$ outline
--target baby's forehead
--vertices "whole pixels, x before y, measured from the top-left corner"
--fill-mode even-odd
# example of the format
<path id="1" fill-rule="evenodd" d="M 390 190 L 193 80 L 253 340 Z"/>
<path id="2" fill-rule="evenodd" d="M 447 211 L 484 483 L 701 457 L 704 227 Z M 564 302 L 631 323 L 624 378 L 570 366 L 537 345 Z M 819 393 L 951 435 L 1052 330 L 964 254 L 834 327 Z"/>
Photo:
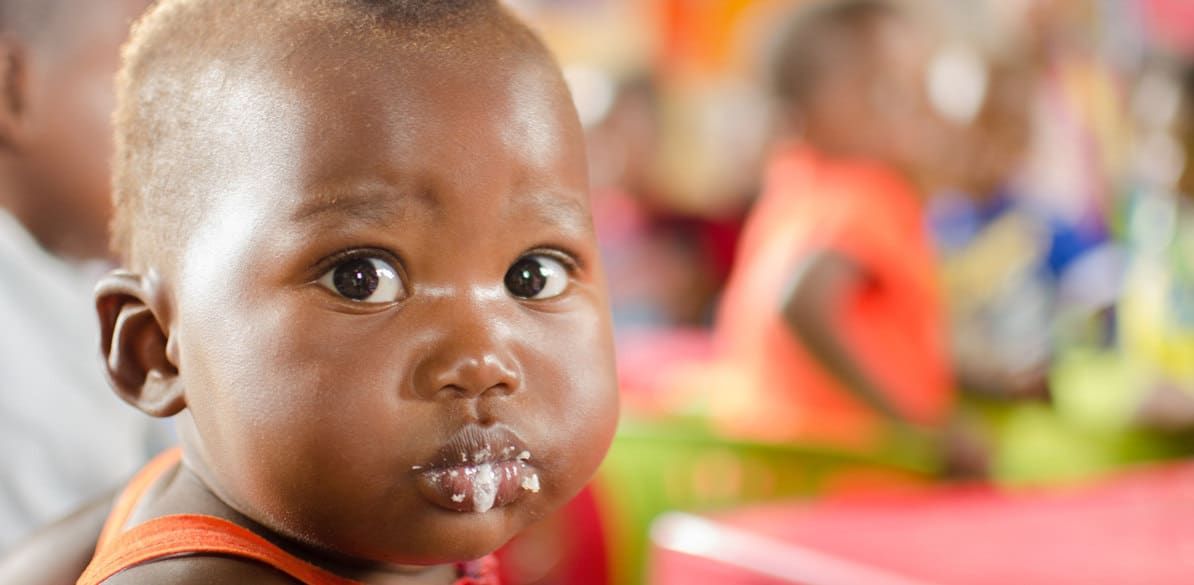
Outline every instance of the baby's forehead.
<path id="1" fill-rule="evenodd" d="M 554 60 L 546 48 L 525 25 L 503 11 L 495 10 L 467 20 L 437 25 L 406 22 L 385 22 L 336 19 L 332 21 L 301 16 L 285 19 L 272 28 L 271 34 L 247 39 L 265 57 L 272 61 L 261 65 L 288 68 L 312 62 L 328 72 L 339 70 L 413 70 L 419 67 L 430 67 L 446 70 L 480 70 L 498 61 L 534 62 L 554 68 Z"/>
<path id="2" fill-rule="evenodd" d="M 295 39 L 262 38 L 218 58 L 158 72 L 160 79 L 145 80 L 143 102 L 178 103 L 180 111 L 164 111 L 153 117 L 169 122 L 156 125 L 185 134 L 174 144 L 198 148 L 230 141 L 242 142 L 295 134 L 310 135 L 312 140 L 324 140 L 339 127 L 353 122 L 375 131 L 375 135 L 358 137 L 363 141 L 378 140 L 384 132 L 413 131 L 452 121 L 466 110 L 490 114 L 477 127 L 477 132 L 500 132 L 511 139 L 545 151 L 562 146 L 563 138 L 543 144 L 544 129 L 563 135 L 574 130 L 571 99 L 556 66 L 546 54 L 510 43 L 484 43 L 486 36 L 465 44 L 436 36 L 413 43 L 394 31 L 375 31 L 351 35 L 334 35 L 309 23 L 295 23 Z M 186 94 L 182 100 L 158 100 L 159 93 Z M 391 123 L 383 127 L 367 122 L 384 118 Z M 195 123 L 179 124 L 168 118 L 187 118 Z M 439 142 L 435 133 L 425 133 L 429 143 Z"/>
<path id="3" fill-rule="evenodd" d="M 522 112 L 517 99 L 502 107 L 488 106 L 483 97 L 453 105 L 424 100 L 396 100 L 367 107 L 334 107 L 335 101 L 308 98 L 309 105 L 288 100 L 290 88 L 273 85 L 262 90 L 272 112 L 263 117 L 231 106 L 228 136 L 216 172 L 194 178 L 212 210 L 200 225 L 187 255 L 186 266 L 196 265 L 190 259 L 232 255 L 220 249 L 232 240 L 255 242 L 264 239 L 272 257 L 290 257 L 286 251 L 336 242 L 335 249 L 362 243 L 403 249 L 413 263 L 428 261 L 427 249 L 412 242 L 455 241 L 497 250 L 507 242 L 533 238 L 523 248 L 548 242 L 577 242 L 586 247 L 594 240 L 583 143 L 579 131 L 569 129 L 560 104 L 546 113 Z M 358 95 L 388 96 L 383 82 L 373 79 L 357 88 Z M 454 258 L 471 260 L 473 256 L 457 254 Z M 316 87 L 326 96 L 336 92 Z"/>
<path id="4" fill-rule="evenodd" d="M 143 238 L 127 234 L 156 229 L 161 222 L 144 215 L 184 217 L 190 208 L 210 206 L 209 199 L 236 192 L 239 181 L 263 176 L 294 192 L 285 180 L 322 180 L 354 165 L 374 164 L 378 152 L 398 153 L 390 159 L 418 163 L 419 155 L 465 148 L 475 153 L 466 166 L 494 169 L 473 163 L 491 158 L 497 146 L 518 145 L 517 154 L 547 171 L 536 175 L 575 184 L 577 152 L 583 157 L 583 137 L 560 73 L 545 48 L 526 27 L 494 4 L 482 2 L 463 12 L 421 4 L 331 3 L 331 12 L 300 8 L 311 2 L 269 4 L 271 11 L 253 16 L 267 4 L 248 1 L 226 5 L 200 1 L 166 3 L 141 25 L 126 55 L 118 117 L 117 197 L 124 211 L 117 213 L 122 247 Z M 429 20 L 387 13 L 399 6 L 420 16 L 442 12 L 448 16 Z M 230 13 L 255 26 L 225 26 Z M 472 124 L 471 133 L 460 131 L 462 121 Z M 437 160 L 423 155 L 431 167 Z"/>
<path id="5" fill-rule="evenodd" d="M 481 96 L 493 98 L 502 93 L 520 93 L 524 98 L 536 93 L 544 97 L 570 99 L 557 67 L 546 53 L 508 42 L 499 42 L 503 37 L 491 31 L 467 42 L 453 42 L 452 37 L 465 33 L 455 31 L 415 42 L 391 31 L 325 42 L 319 36 L 297 51 L 283 43 L 279 54 L 263 51 L 260 64 L 252 64 L 249 73 L 273 77 L 300 99 L 308 101 L 315 97 L 332 102 L 340 100 L 350 104 L 354 101 L 371 100 L 382 102 L 409 100 L 418 97 L 431 98 L 437 105 L 446 107 Z M 470 29 L 488 30 L 494 27 L 479 25 Z"/>
<path id="6" fill-rule="evenodd" d="M 310 50 L 292 52 L 267 70 L 243 65 L 227 72 L 216 69 L 202 73 L 214 104 L 208 111 L 219 116 L 204 130 L 212 139 L 196 141 L 208 150 L 207 157 L 223 158 L 206 181 L 207 189 L 226 190 L 243 178 L 275 174 L 279 192 L 329 199 L 368 200 L 354 195 L 390 191 L 413 195 L 464 188 L 465 183 L 521 183 L 516 190 L 534 195 L 538 202 L 531 207 L 560 211 L 583 207 L 587 218 L 587 195 L 583 140 L 568 93 L 553 63 L 534 56 L 511 58 L 475 48 L 408 46 L 393 38 L 315 46 Z M 470 194 L 479 204 L 494 196 L 492 191 L 473 187 Z M 573 200 L 562 204 L 552 198 Z"/>
<path id="7" fill-rule="evenodd" d="M 327 143 L 333 143 L 347 163 L 373 157 L 388 149 L 398 149 L 402 159 L 434 163 L 460 149 L 470 150 L 479 163 L 490 151 L 501 149 L 516 151 L 525 163 L 542 166 L 583 147 L 583 140 L 569 94 L 554 63 L 533 55 L 502 56 L 494 51 L 446 47 L 441 50 L 411 50 L 398 42 L 383 40 L 384 51 L 373 41 L 338 47 L 326 47 L 291 57 L 280 77 L 260 86 L 278 116 L 272 118 L 285 132 L 306 135 L 305 152 L 295 153 L 301 159 L 315 149 L 326 155 Z"/>

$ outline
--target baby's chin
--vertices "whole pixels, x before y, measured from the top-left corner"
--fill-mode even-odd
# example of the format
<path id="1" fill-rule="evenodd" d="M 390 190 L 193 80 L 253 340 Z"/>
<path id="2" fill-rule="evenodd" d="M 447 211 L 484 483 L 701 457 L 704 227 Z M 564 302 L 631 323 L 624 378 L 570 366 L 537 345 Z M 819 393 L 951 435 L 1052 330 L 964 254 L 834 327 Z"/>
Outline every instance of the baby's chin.
<path id="1" fill-rule="evenodd" d="M 428 566 L 464 562 L 482 558 L 497 550 L 541 516 L 524 510 L 494 509 L 483 513 L 436 511 L 438 518 L 431 522 L 411 523 L 413 525 L 397 528 L 403 532 L 387 544 L 388 550 L 375 549 L 359 551 L 352 556 L 398 566 Z M 380 538 L 372 542 L 383 542 Z M 423 528 L 413 524 L 422 524 Z"/>

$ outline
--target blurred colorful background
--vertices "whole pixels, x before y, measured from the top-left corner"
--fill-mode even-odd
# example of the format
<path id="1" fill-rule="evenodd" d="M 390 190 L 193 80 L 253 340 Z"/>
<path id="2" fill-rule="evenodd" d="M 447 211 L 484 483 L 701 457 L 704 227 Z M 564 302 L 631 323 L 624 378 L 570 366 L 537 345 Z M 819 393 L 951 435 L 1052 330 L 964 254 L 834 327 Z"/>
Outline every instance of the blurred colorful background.
<path id="1" fill-rule="evenodd" d="M 923 20 L 928 55 L 914 72 L 935 119 L 918 127 L 947 144 L 926 165 L 913 227 L 928 238 L 934 291 L 885 310 L 940 312 L 946 346 L 927 356 L 914 341 L 887 340 L 903 352 L 869 368 L 875 379 L 912 380 L 937 367 L 950 383 L 938 407 L 928 381 L 895 397 L 913 416 L 851 426 L 852 416 L 754 370 L 781 357 L 766 336 L 740 345 L 757 314 L 782 311 L 776 298 L 749 292 L 750 272 L 781 268 L 755 258 L 768 248 L 751 243 L 757 223 L 834 222 L 829 216 L 784 219 L 785 208 L 767 201 L 792 133 L 784 126 L 787 104 L 773 95 L 770 69 L 791 14 L 810 8 L 812 0 L 511 0 L 557 51 L 588 134 L 595 214 L 614 303 L 624 422 L 602 474 L 563 517 L 515 542 L 507 551 L 512 580 L 519 583 L 1176 583 L 1194 580 L 1194 523 L 1173 521 L 1194 502 L 1194 404 L 1194 209 L 1194 3 L 1184 0 L 939 0 L 908 3 Z M 877 203 L 840 245 L 850 251 L 889 244 L 860 243 L 896 220 L 893 210 Z M 863 318 L 841 344 L 847 349 L 883 328 Z M 906 262 L 896 238 L 889 258 L 868 258 L 888 268 Z M 817 419 L 850 432 L 824 433 L 800 420 Z"/>

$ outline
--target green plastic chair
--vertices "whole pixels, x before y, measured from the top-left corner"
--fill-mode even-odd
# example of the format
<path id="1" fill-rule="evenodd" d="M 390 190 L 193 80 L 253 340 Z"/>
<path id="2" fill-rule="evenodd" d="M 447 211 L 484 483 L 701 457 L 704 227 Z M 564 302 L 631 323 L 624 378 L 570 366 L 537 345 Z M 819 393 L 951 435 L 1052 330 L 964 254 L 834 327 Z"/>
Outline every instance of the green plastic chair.
<path id="1" fill-rule="evenodd" d="M 936 467 L 924 442 L 915 440 L 891 441 L 886 453 L 863 455 L 793 444 L 769 444 L 729 439 L 715 435 L 700 419 L 638 420 L 625 417 L 593 486 L 602 518 L 613 585 L 644 584 L 649 528 L 657 516 L 668 511 L 710 511 L 749 503 L 814 496 L 838 489 L 864 485 L 922 483 L 935 475 Z"/>

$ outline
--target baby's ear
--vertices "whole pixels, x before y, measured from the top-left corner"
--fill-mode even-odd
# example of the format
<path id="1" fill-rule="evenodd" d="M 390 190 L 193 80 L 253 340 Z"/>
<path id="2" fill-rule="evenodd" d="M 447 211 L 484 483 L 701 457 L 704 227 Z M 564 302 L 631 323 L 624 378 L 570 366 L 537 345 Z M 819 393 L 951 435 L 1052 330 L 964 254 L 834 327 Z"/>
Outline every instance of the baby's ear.
<path id="1" fill-rule="evenodd" d="M 132 273 L 118 270 L 105 275 L 97 285 L 95 298 L 101 329 L 101 343 L 107 377 L 115 392 L 124 400 L 151 416 L 166 417 L 176 414 L 186 406 L 182 384 L 178 374 L 174 349 L 170 342 L 168 331 L 159 318 L 162 308 L 155 305 L 158 294 L 141 276 Z"/>

